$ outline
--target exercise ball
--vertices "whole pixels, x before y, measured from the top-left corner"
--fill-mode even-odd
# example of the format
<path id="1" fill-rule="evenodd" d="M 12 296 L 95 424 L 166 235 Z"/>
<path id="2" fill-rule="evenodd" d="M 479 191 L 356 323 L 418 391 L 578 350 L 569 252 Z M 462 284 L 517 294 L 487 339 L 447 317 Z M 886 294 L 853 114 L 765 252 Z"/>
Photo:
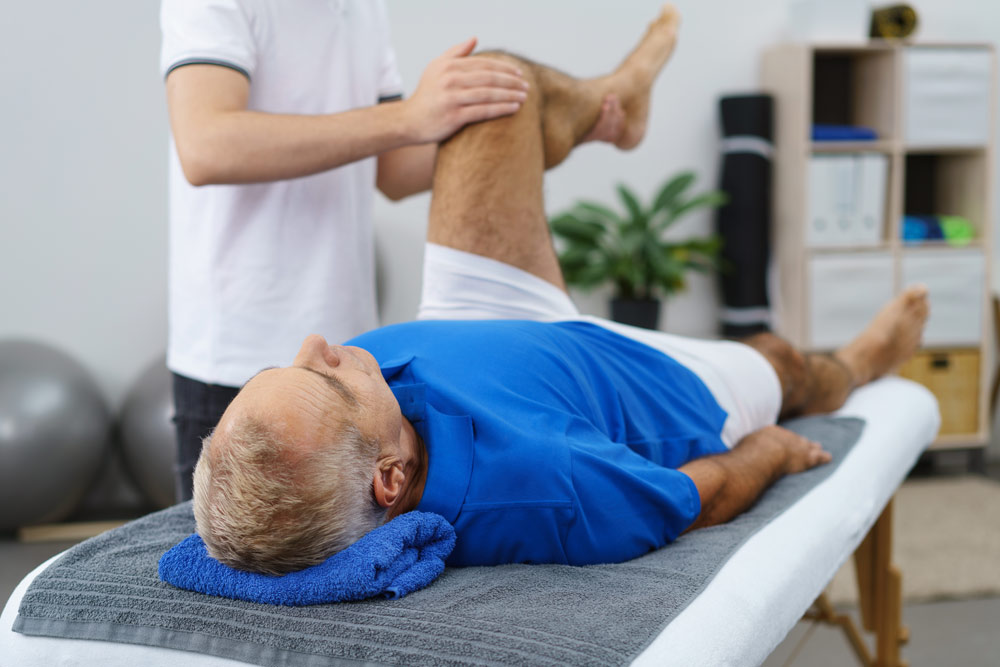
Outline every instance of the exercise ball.
<path id="1" fill-rule="evenodd" d="M 25 525 L 58 521 L 67 517 L 77 506 L 96 476 L 107 452 L 111 429 L 111 415 L 98 386 L 84 367 L 68 355 L 48 345 L 24 340 L 0 340 L 0 530 L 6 531 Z"/>
<path id="2" fill-rule="evenodd" d="M 160 358 L 144 370 L 128 392 L 121 411 L 119 422 L 123 458 L 126 467 L 139 489 L 148 501 L 157 508 L 165 508 L 175 503 L 174 470 L 176 443 L 175 429 L 173 423 L 174 408 L 172 394 L 172 377 L 166 366 L 164 358 Z"/>

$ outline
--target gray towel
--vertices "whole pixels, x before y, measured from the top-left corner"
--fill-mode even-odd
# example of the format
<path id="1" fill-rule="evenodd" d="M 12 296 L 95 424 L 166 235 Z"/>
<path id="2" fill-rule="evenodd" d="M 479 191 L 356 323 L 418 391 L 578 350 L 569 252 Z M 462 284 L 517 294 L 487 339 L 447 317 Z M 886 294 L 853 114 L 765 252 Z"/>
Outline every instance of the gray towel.
<path id="1" fill-rule="evenodd" d="M 75 546 L 34 580 L 23 598 L 13 630 L 30 635 L 108 640 L 188 650 L 236 659 L 259 665 L 356 665 L 360 662 L 401 665 L 614 665 L 630 663 L 703 588 L 746 539 L 830 474 L 861 435 L 863 421 L 851 418 L 812 417 L 785 425 L 823 444 L 834 454 L 834 463 L 780 480 L 747 512 L 730 523 L 688 533 L 669 546 L 626 563 L 580 567 L 556 565 L 515 565 L 447 570 L 433 585 L 396 601 L 383 600 L 304 607 L 278 607 L 218 598 L 173 588 L 157 579 L 157 562 L 160 555 L 194 530 L 189 502 L 155 513 Z"/>

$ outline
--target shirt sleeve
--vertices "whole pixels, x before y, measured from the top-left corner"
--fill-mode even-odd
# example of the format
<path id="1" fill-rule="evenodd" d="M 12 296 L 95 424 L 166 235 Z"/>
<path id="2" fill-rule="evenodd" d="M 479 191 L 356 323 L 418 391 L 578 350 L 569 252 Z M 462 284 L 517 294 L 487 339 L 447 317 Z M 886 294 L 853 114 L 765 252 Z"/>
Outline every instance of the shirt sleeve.
<path id="1" fill-rule="evenodd" d="M 573 485 L 576 495 L 576 515 L 565 537 L 565 549 L 571 564 L 580 565 L 623 561 L 638 557 L 672 542 L 698 518 L 701 509 L 700 498 L 693 480 L 681 471 L 659 465 L 643 457 L 625 445 L 611 441 L 601 434 L 593 433 L 591 437 L 574 443 L 571 460 Z"/>
<path id="2" fill-rule="evenodd" d="M 244 6 L 237 0 L 162 0 L 160 17 L 162 36 L 160 67 L 164 78 L 176 68 L 190 64 L 213 64 L 231 68 L 252 79 L 256 65 L 256 50 L 252 22 Z"/>
<path id="3" fill-rule="evenodd" d="M 378 0 L 377 9 L 381 24 L 381 50 L 378 86 L 378 98 L 380 102 L 393 101 L 401 98 L 403 91 L 402 79 L 398 70 L 395 52 L 392 46 L 388 16 L 383 0 Z"/>

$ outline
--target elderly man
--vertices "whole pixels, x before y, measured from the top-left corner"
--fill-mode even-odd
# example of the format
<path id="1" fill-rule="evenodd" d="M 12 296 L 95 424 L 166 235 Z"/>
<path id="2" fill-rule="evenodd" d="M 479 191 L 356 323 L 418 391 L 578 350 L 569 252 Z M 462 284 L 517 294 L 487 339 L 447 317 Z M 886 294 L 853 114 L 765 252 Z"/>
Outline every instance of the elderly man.
<path id="1" fill-rule="evenodd" d="M 678 18 L 667 6 L 619 68 L 608 76 L 582 81 L 505 54 L 493 54 L 520 67 L 531 85 L 528 97 L 515 115 L 468 127 L 441 146 L 436 167 L 425 260 L 423 298 L 418 321 L 377 329 L 340 346 L 310 335 L 290 367 L 263 370 L 243 387 L 206 444 L 195 474 L 194 504 L 198 530 L 212 556 L 234 568 L 279 574 L 318 563 L 388 519 L 414 509 L 439 513 L 455 526 L 458 538 L 449 565 L 549 562 L 580 564 L 623 561 L 663 546 L 687 530 L 727 521 L 747 508 L 776 479 L 829 461 L 820 445 L 774 425 L 777 418 L 835 410 L 852 389 L 891 370 L 916 352 L 927 315 L 926 290 L 912 287 L 888 303 L 858 339 L 831 355 L 804 355 L 767 333 L 742 343 L 692 340 L 581 316 L 569 300 L 548 233 L 542 195 L 543 170 L 562 161 L 592 126 L 609 91 L 621 99 L 627 116 L 617 144 L 631 148 L 644 136 L 651 84 L 673 50 Z"/>

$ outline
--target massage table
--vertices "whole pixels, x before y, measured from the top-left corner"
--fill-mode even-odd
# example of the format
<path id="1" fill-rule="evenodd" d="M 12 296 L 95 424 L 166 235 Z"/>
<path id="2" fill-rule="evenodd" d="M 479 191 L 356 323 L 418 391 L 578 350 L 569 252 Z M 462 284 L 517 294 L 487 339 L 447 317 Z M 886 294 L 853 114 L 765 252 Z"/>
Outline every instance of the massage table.
<path id="1" fill-rule="evenodd" d="M 901 620 L 901 584 L 899 571 L 892 565 L 892 496 L 928 444 L 935 438 L 940 420 L 936 400 L 924 387 L 904 379 L 889 376 L 855 391 L 837 415 L 860 418 L 860 437 L 827 476 L 746 538 L 663 627 L 653 622 L 648 636 L 632 638 L 630 654 L 601 653 L 601 648 L 575 644 L 590 654 L 543 650 L 546 639 L 532 636 L 538 652 L 503 653 L 504 637 L 477 633 L 471 652 L 463 657 L 452 650 L 439 656 L 442 664 L 508 664 L 754 665 L 762 663 L 803 616 L 843 625 L 862 665 L 901 665 L 900 647 L 907 639 Z M 27 635 L 12 631 L 20 604 L 33 580 L 59 559 L 59 555 L 35 569 L 18 585 L 0 616 L 0 663 L 23 666 L 84 665 L 99 664 L 103 667 L 146 665 L 201 667 L 247 664 L 231 658 L 242 655 L 252 664 L 360 664 L 357 659 L 318 659 L 314 654 L 278 660 L 262 645 L 246 653 L 215 651 L 199 652 L 198 642 L 189 642 L 187 651 L 115 641 Z M 857 568 L 862 626 L 876 636 L 874 656 L 849 617 L 836 613 L 823 596 L 824 587 L 853 552 Z M 536 568 L 557 567 L 584 579 L 618 566 L 583 567 L 509 565 L 521 576 L 530 576 Z M 563 621 L 570 626 L 581 623 L 581 609 L 567 596 Z M 123 630 L 120 638 L 113 627 L 103 633 L 110 639 L 147 642 Z M 453 580 L 447 572 L 424 591 L 446 590 Z M 421 590 L 393 604 L 419 600 Z M 647 601 L 637 613 L 655 613 Z M 660 551 L 683 547 L 684 538 Z M 470 568 L 488 576 L 491 568 Z M 641 566 L 623 570 L 634 576 Z M 161 628 L 150 633 L 170 634 Z M 641 558 L 624 566 L 643 563 Z M 397 664 L 409 661 L 396 657 Z"/>

